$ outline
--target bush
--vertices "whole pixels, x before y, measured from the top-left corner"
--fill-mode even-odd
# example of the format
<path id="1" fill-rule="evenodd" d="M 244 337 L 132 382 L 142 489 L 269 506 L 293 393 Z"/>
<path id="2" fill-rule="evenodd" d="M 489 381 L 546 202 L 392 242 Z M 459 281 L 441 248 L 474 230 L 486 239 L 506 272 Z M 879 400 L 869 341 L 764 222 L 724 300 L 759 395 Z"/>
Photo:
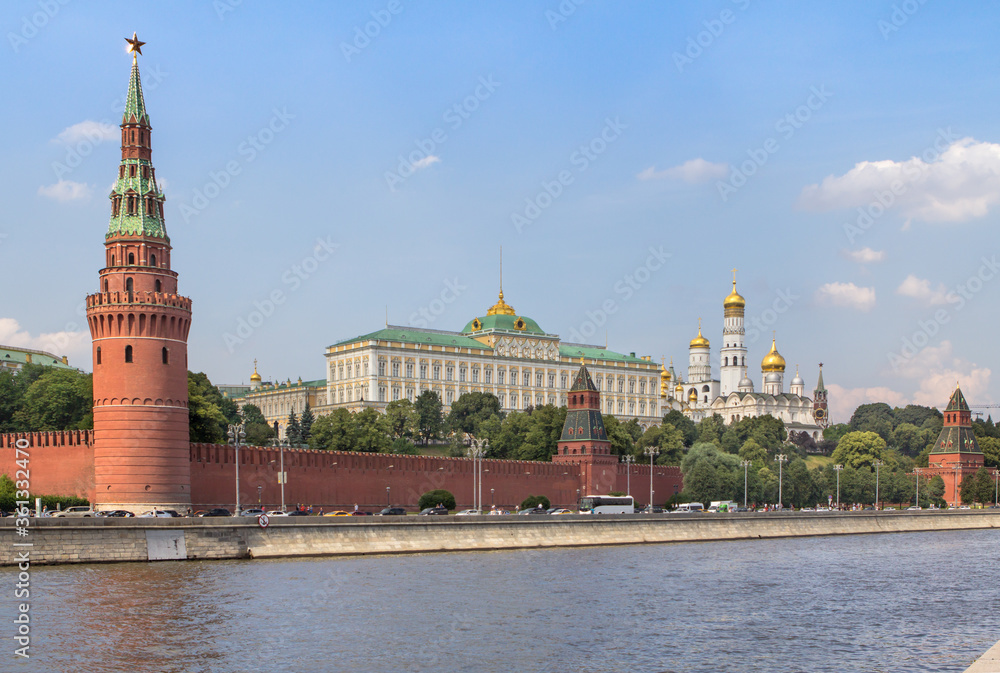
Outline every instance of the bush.
<path id="1" fill-rule="evenodd" d="M 534 508 L 541 504 L 543 509 L 546 509 L 550 508 L 550 502 L 548 498 L 544 496 L 529 495 L 522 502 L 520 506 L 522 510 Z"/>
<path id="2" fill-rule="evenodd" d="M 33 510 L 36 496 L 41 498 L 43 507 L 53 510 L 59 507 L 63 509 L 72 506 L 90 505 L 88 500 L 74 496 L 61 496 L 30 494 L 28 508 Z M 11 513 L 16 507 L 16 484 L 8 475 L 4 474 L 0 476 L 0 510 Z"/>
<path id="3" fill-rule="evenodd" d="M 419 498 L 418 507 L 421 510 L 441 504 L 448 509 L 453 511 L 456 507 L 456 503 L 454 495 L 449 491 L 442 489 L 437 489 L 425 493 Z"/>

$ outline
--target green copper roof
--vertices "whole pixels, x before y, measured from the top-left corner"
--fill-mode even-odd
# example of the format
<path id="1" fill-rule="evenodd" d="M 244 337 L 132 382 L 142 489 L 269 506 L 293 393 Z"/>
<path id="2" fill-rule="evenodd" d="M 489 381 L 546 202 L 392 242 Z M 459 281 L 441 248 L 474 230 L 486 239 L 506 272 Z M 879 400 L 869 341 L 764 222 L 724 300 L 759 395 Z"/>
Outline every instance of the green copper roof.
<path id="1" fill-rule="evenodd" d="M 585 365 L 581 365 L 580 369 L 575 377 L 574 382 L 570 389 L 571 392 L 586 390 L 597 391 L 597 389 L 591 378 L 588 370 Z"/>
<path id="2" fill-rule="evenodd" d="M 475 318 L 466 325 L 462 332 L 466 334 L 478 332 L 497 330 L 540 335 L 546 334 L 533 319 L 522 316 L 498 314 Z M 474 326 L 475 321 L 479 321 L 478 328 Z"/>
<path id="3" fill-rule="evenodd" d="M 605 348 L 587 346 L 583 346 L 572 344 L 559 344 L 560 355 L 564 357 L 569 357 L 577 360 L 581 357 L 588 359 L 598 359 L 608 361 L 617 361 L 631 363 L 644 363 L 653 365 L 653 363 L 631 355 L 627 355 L 611 351 Z"/>
<path id="4" fill-rule="evenodd" d="M 137 62 L 134 58 L 133 60 L 129 85 L 123 116 L 123 123 L 131 123 L 150 124 L 149 117 L 146 111 Z"/>
<path id="5" fill-rule="evenodd" d="M 945 426 L 942 430 L 930 453 L 935 454 L 966 453 L 982 454 L 971 427 L 957 426 Z"/>
<path id="6" fill-rule="evenodd" d="M 562 433 L 559 441 L 608 441 L 601 411 L 584 409 L 580 410 L 568 410 Z"/>
<path id="7" fill-rule="evenodd" d="M 335 343 L 331 347 L 340 345 L 373 340 L 426 344 L 433 345 L 472 348 L 488 351 L 493 350 L 489 346 L 459 333 L 423 330 L 416 328 L 397 327 L 393 326 L 360 336 Z"/>
<path id="8" fill-rule="evenodd" d="M 7 366 L 12 366 L 17 367 L 26 364 L 30 354 L 32 364 L 37 364 L 59 368 L 73 370 L 75 368 L 63 362 L 61 358 L 50 353 L 29 349 L 23 349 L 7 346 L 0 346 L 0 367 Z"/>
<path id="9" fill-rule="evenodd" d="M 969 411 L 970 409 L 960 389 L 956 387 L 956 389 L 950 399 L 945 412 Z"/>

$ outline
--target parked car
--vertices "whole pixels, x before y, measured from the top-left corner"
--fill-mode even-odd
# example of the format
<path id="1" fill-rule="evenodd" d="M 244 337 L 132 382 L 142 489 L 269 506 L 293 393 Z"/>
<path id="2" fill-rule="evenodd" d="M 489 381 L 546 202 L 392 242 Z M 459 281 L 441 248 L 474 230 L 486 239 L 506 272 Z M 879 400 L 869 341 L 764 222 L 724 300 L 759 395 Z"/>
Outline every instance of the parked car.
<path id="1" fill-rule="evenodd" d="M 539 507 L 524 509 L 519 512 L 520 515 L 547 515 L 548 511 L 540 506 Z"/>
<path id="2" fill-rule="evenodd" d="M 309 516 L 309 513 L 305 511 L 297 509 L 287 513 L 287 516 Z"/>
<path id="3" fill-rule="evenodd" d="M 467 509 L 455 513 L 456 516 L 473 516 L 480 515 L 483 513 L 479 510 L 473 509 Z"/>
<path id="4" fill-rule="evenodd" d="M 246 509 L 241 511 L 240 516 L 249 517 L 256 517 L 266 513 L 262 509 L 254 508 Z"/>
<path id="5" fill-rule="evenodd" d="M 648 506 L 643 508 L 640 513 L 647 514 L 663 514 L 663 508 L 658 506 Z"/>
<path id="6" fill-rule="evenodd" d="M 350 513 L 351 516 L 368 516 L 372 515 L 372 512 L 365 511 L 361 510 L 356 510 Z"/>
<path id="7" fill-rule="evenodd" d="M 914 505 L 907 508 L 907 511 L 921 511 L 922 507 Z"/>
<path id="8" fill-rule="evenodd" d="M 399 516 L 406 515 L 406 509 L 399 507 L 386 507 L 379 512 L 379 516 Z"/>
<path id="9" fill-rule="evenodd" d="M 550 515 L 560 515 L 573 514 L 577 513 L 572 510 L 564 508 L 556 508 L 550 511 Z"/>
<path id="10" fill-rule="evenodd" d="M 51 516 L 63 518 L 78 517 L 97 517 L 97 512 L 90 506 L 74 506 L 63 510 L 52 513 Z"/>
<path id="11" fill-rule="evenodd" d="M 137 517 L 139 518 L 173 518 L 172 515 L 163 510 L 155 509 L 144 512 Z"/>
<path id="12" fill-rule="evenodd" d="M 329 517 L 346 516 L 350 516 L 349 512 L 338 510 L 325 513 L 321 516 Z"/>
<path id="13" fill-rule="evenodd" d="M 231 512 L 225 508 L 213 508 L 209 510 L 202 513 L 197 516 L 206 517 L 228 517 L 232 516 Z"/>
<path id="14" fill-rule="evenodd" d="M 113 510 L 109 511 L 100 512 L 99 515 L 100 516 L 108 518 L 130 518 L 135 516 L 133 512 L 125 510 Z"/>
<path id="15" fill-rule="evenodd" d="M 448 515 L 448 509 L 442 506 L 440 507 L 435 506 L 426 508 L 419 513 L 419 515 Z"/>
<path id="16" fill-rule="evenodd" d="M 274 510 L 266 512 L 268 516 L 271 517 L 289 516 L 290 515 L 282 510 Z"/>

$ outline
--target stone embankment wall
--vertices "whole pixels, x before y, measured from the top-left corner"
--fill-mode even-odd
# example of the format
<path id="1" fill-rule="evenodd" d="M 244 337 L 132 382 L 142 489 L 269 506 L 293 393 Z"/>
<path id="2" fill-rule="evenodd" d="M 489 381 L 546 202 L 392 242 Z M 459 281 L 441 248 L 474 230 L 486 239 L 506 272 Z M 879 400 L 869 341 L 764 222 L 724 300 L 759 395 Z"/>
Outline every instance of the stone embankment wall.
<path id="1" fill-rule="evenodd" d="M 10 565 L 20 551 L 29 550 L 32 564 L 198 559 L 251 558 L 433 552 L 730 540 L 786 537 L 1000 528 L 1000 510 L 874 513 L 764 514 L 670 514 L 664 515 L 452 517 L 320 518 L 273 518 L 265 530 L 253 519 L 54 519 L 32 520 L 27 537 L 17 537 L 13 518 L 0 519 L 0 564 Z M 14 547 L 14 543 L 31 543 L 31 547 Z"/>

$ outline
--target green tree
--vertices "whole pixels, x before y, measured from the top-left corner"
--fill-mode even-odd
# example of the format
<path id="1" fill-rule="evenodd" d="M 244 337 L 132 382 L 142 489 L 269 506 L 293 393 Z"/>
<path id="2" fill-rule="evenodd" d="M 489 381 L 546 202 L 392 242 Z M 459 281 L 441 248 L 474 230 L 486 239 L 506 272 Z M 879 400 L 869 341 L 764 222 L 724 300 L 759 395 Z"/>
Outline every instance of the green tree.
<path id="1" fill-rule="evenodd" d="M 443 430 L 442 405 L 440 398 L 435 391 L 424 391 L 416 398 L 415 409 L 417 413 L 417 425 L 419 435 L 423 440 L 425 446 L 429 440 L 438 438 Z"/>
<path id="2" fill-rule="evenodd" d="M 768 457 L 767 450 L 753 439 L 749 437 L 739 449 L 739 458 L 742 460 L 749 460 L 755 462 L 763 463 Z"/>
<path id="3" fill-rule="evenodd" d="M 416 435 L 418 431 L 418 416 L 413 404 L 409 399 L 405 398 L 387 403 L 385 411 L 385 422 L 387 431 L 393 439 L 410 438 Z"/>
<path id="4" fill-rule="evenodd" d="M 358 413 L 354 414 L 355 434 L 355 443 L 354 450 L 362 452 L 388 452 L 390 441 L 386 431 L 382 415 L 371 406 Z"/>
<path id="5" fill-rule="evenodd" d="M 995 495 L 995 487 L 993 478 L 990 473 L 984 468 L 979 468 L 974 474 L 966 476 L 962 481 L 960 487 L 960 496 L 963 503 L 971 503 L 973 502 L 983 504 L 993 502 Z"/>
<path id="6" fill-rule="evenodd" d="M 222 443 L 225 439 L 227 427 L 227 421 L 215 399 L 222 399 L 220 394 L 217 398 L 211 391 L 218 392 L 203 373 L 195 374 L 188 372 L 189 437 L 191 442 L 216 443 Z"/>
<path id="7" fill-rule="evenodd" d="M 942 475 L 935 475 L 928 484 L 927 489 L 931 501 L 939 507 L 944 505 L 945 501 L 943 497 L 945 489 L 945 484 Z"/>
<path id="8" fill-rule="evenodd" d="M 307 444 L 311 433 L 312 426 L 315 420 L 315 416 L 307 399 L 301 416 L 299 420 L 300 430 L 300 440 L 302 444 Z"/>
<path id="9" fill-rule="evenodd" d="M 532 425 L 532 421 L 527 413 L 514 411 L 506 414 L 498 428 L 493 418 L 484 423 L 481 432 L 488 432 L 489 446 L 488 453 L 490 457 L 509 459 L 516 455 L 520 455 L 520 449 L 525 440 Z"/>
<path id="10" fill-rule="evenodd" d="M 1000 467 L 1000 439 L 988 436 L 984 436 L 977 439 L 980 448 L 984 455 L 985 461 L 985 466 L 990 467 Z"/>
<path id="11" fill-rule="evenodd" d="M 267 446 L 275 436 L 272 426 L 268 424 L 262 412 L 256 405 L 247 403 L 241 408 L 238 421 L 243 423 L 245 427 L 246 437 L 246 444 L 254 446 Z"/>
<path id="12" fill-rule="evenodd" d="M 698 425 L 698 443 L 707 442 L 712 443 L 717 446 L 721 446 L 722 437 L 726 429 L 723 419 L 720 414 L 713 414 L 712 416 L 704 418 Z"/>
<path id="13" fill-rule="evenodd" d="M 92 409 L 93 403 L 92 376 L 73 370 L 45 368 L 36 379 L 28 385 L 20 399 L 19 409 L 13 414 L 13 425 L 21 431 L 47 431 L 81 429 L 93 427 Z"/>
<path id="14" fill-rule="evenodd" d="M 427 492 L 420 496 L 417 507 L 421 510 L 439 505 L 439 504 L 450 510 L 456 509 L 456 501 L 454 495 L 449 491 L 442 489 L 438 489 Z"/>
<path id="15" fill-rule="evenodd" d="M 614 455 L 628 455 L 633 453 L 634 449 L 634 442 L 631 436 L 615 416 L 608 414 L 603 414 L 605 429 L 610 445 L 610 452 Z"/>
<path id="16" fill-rule="evenodd" d="M 839 441 L 837 447 L 832 456 L 833 462 L 856 468 L 864 466 L 872 467 L 876 459 L 885 459 L 886 441 L 874 431 L 856 431 L 847 434 Z"/>
<path id="17" fill-rule="evenodd" d="M 480 436 L 480 425 L 486 420 L 492 417 L 501 415 L 501 409 L 498 398 L 491 393 L 475 392 L 463 393 L 452 405 L 445 424 L 452 432 L 461 432 L 478 437 Z"/>
<path id="18" fill-rule="evenodd" d="M 302 444 L 301 426 L 297 416 L 293 409 L 289 414 L 286 424 L 285 432 L 285 436 L 288 441 L 290 446 L 296 447 Z"/>
<path id="19" fill-rule="evenodd" d="M 520 446 L 510 454 L 512 458 L 519 460 L 531 460 L 548 461 L 557 452 L 557 444 L 564 425 L 567 413 L 566 407 L 556 407 L 552 405 L 544 405 L 532 409 L 528 414 L 530 423 L 528 429 Z"/>
<path id="20" fill-rule="evenodd" d="M 348 410 L 340 408 L 327 415 L 321 416 L 314 422 L 309 444 L 309 448 L 334 451 L 354 451 L 356 430 L 353 416 Z"/>
<path id="21" fill-rule="evenodd" d="M 232 424 L 238 424 L 240 421 L 240 411 L 239 407 L 233 399 L 225 396 L 221 396 L 219 404 L 220 410 L 225 418 L 227 425 Z"/>
<path id="22" fill-rule="evenodd" d="M 670 424 L 682 433 L 684 446 L 689 447 L 694 444 L 698 436 L 697 424 L 678 410 L 674 409 L 667 413 L 663 418 L 662 425 Z"/>
<path id="23" fill-rule="evenodd" d="M 643 431 L 637 419 L 636 418 L 632 418 L 622 424 L 623 429 L 627 432 L 633 444 L 643 435 Z"/>
<path id="24" fill-rule="evenodd" d="M 651 447 L 659 448 L 659 454 L 656 459 L 656 464 L 664 465 L 679 466 L 683 457 L 684 441 L 682 433 L 671 424 L 667 423 L 661 426 L 650 426 L 635 444 L 634 455 L 638 458 L 642 458 L 644 449 Z"/>

